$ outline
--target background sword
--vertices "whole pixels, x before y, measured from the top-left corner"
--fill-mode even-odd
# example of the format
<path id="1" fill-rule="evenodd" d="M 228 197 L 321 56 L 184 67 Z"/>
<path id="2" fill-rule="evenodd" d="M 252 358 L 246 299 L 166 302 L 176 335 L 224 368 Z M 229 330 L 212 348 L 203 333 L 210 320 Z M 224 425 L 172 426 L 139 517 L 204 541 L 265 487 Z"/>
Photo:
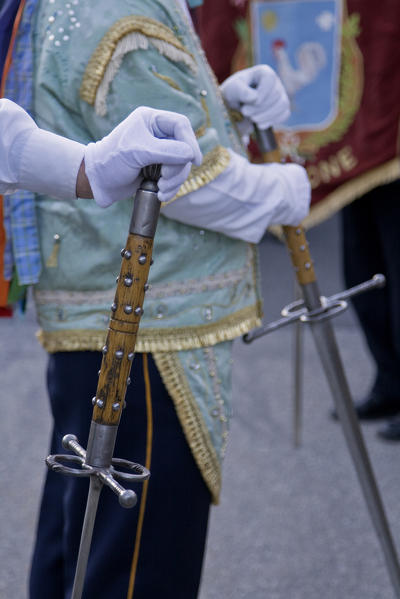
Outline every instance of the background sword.
<path id="1" fill-rule="evenodd" d="M 125 248 L 121 250 L 122 262 L 114 301 L 111 307 L 111 314 L 105 346 L 102 351 L 103 355 L 96 394 L 92 401 L 94 406 L 88 442 L 87 452 L 80 446 L 76 437 L 70 434 L 63 437 L 63 446 L 77 455 L 55 455 L 47 457 L 46 464 L 54 471 L 75 476 L 90 476 L 90 484 L 71 599 L 81 599 L 99 498 L 104 483 L 118 495 L 120 504 L 128 509 L 136 504 L 137 498 L 133 490 L 126 490 L 116 480 L 142 482 L 150 476 L 150 472 L 141 465 L 112 457 L 119 423 L 125 400 L 126 389 L 130 382 L 129 378 L 140 319 L 143 313 L 143 304 L 152 257 L 153 242 L 160 210 L 157 182 L 160 176 L 161 164 L 143 169 L 144 179 L 135 196 L 133 212 Z M 119 471 L 115 467 L 125 468 L 129 472 Z M 73 467 L 67 466 L 69 462 Z"/>
<path id="2" fill-rule="evenodd" d="M 320 293 L 314 268 L 303 227 L 284 226 L 283 230 L 286 243 L 303 297 L 303 311 L 300 306 L 297 314 L 287 310 L 282 321 L 261 327 L 244 336 L 244 341 L 248 343 L 261 336 L 283 325 L 286 317 L 289 323 L 298 320 L 310 324 L 317 350 L 332 394 L 348 448 L 356 470 L 366 503 L 383 552 L 390 577 L 396 596 L 400 599 L 400 568 L 397 554 L 377 484 L 355 411 L 350 391 L 331 323 L 329 319 L 347 306 L 339 307 L 343 297 L 348 297 L 384 283 L 384 277 L 378 274 L 372 280 L 327 300 Z M 256 137 L 265 162 L 281 162 L 281 155 L 272 128 L 262 131 L 255 128 Z"/>

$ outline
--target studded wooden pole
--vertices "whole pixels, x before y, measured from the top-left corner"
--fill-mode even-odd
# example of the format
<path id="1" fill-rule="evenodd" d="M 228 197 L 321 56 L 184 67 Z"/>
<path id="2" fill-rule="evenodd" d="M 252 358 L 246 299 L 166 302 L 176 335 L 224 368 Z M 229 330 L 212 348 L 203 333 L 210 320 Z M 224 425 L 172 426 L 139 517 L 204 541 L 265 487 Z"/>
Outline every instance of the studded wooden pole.
<path id="1" fill-rule="evenodd" d="M 153 239 L 129 234 L 125 247 L 121 252 L 122 258 L 122 263 L 114 301 L 111 307 L 111 316 L 105 345 L 103 349 L 103 356 L 96 395 L 93 399 L 94 406 L 93 419 L 96 423 L 111 425 L 118 425 L 125 400 L 126 390 L 131 381 L 129 377 L 133 359 L 137 333 L 141 316 L 143 312 L 143 303 L 152 256 Z"/>
<path id="2" fill-rule="evenodd" d="M 134 211 L 125 248 L 121 250 L 122 262 L 114 301 L 111 307 L 111 314 L 105 346 L 102 348 L 103 356 L 96 395 L 93 399 L 93 420 L 96 424 L 118 426 L 125 401 L 127 387 L 130 383 L 130 371 L 134 357 L 135 343 L 141 317 L 143 313 L 143 304 L 152 257 L 153 242 L 160 206 L 155 191 L 156 181 L 148 180 L 136 194 Z"/>
<path id="3" fill-rule="evenodd" d="M 282 226 L 285 240 L 295 272 L 299 285 L 305 285 L 316 281 L 316 276 L 313 263 L 306 238 L 304 228 L 300 225 L 296 227 L 292 226 Z M 260 150 L 261 150 L 264 163 L 282 162 L 282 156 L 272 129 L 271 128 L 263 131 L 257 129 L 255 133 Z"/>

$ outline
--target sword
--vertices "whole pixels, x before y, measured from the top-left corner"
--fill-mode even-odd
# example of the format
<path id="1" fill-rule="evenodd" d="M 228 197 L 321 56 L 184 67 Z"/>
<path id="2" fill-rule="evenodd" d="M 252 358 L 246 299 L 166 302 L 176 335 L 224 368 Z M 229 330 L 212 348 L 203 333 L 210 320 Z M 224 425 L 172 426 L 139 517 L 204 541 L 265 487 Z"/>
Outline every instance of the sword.
<path id="1" fill-rule="evenodd" d="M 134 356 L 135 343 L 140 319 L 143 313 L 143 304 L 152 257 L 153 243 L 160 207 L 157 182 L 160 176 L 161 166 L 155 165 L 143 169 L 144 179 L 136 194 L 126 247 L 121 251 L 122 262 L 110 318 L 106 342 L 102 350 L 103 355 L 96 395 L 92 398 L 93 412 L 86 452 L 80 445 L 75 435 L 69 434 L 63 437 L 63 446 L 75 454 L 47 456 L 46 463 L 51 470 L 78 477 L 90 477 L 90 484 L 71 599 L 81 599 L 98 503 L 102 487 L 106 485 L 117 494 L 121 507 L 132 508 L 137 502 L 136 492 L 124 488 L 118 481 L 142 482 L 150 477 L 150 472 L 143 466 L 123 459 L 113 458 L 114 447 L 121 415 L 125 401 L 126 389 L 130 382 L 129 376 Z"/>
<path id="2" fill-rule="evenodd" d="M 400 570 L 398 558 L 380 494 L 355 411 L 351 395 L 330 319 L 347 308 L 346 299 L 369 289 L 383 286 L 385 282 L 384 275 L 376 274 L 372 279 L 328 298 L 321 296 L 305 233 L 302 227 L 284 226 L 283 230 L 286 243 L 302 294 L 303 299 L 288 305 L 282 311 L 282 319 L 250 332 L 242 338 L 249 343 L 265 334 L 296 321 L 309 324 L 334 401 L 347 445 L 356 470 L 371 519 L 379 540 L 396 597 L 400 599 Z M 265 131 L 255 130 L 258 143 L 266 162 L 282 161 L 272 128 Z"/>

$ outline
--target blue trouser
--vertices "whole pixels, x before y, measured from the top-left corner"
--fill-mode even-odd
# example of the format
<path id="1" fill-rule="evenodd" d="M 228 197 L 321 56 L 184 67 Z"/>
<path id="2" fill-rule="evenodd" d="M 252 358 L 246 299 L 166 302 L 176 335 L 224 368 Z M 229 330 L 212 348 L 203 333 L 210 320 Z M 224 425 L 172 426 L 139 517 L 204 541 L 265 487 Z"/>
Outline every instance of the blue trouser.
<path id="1" fill-rule="evenodd" d="M 84 599 L 191 599 L 197 597 L 205 542 L 210 501 L 210 494 L 200 474 L 184 436 L 172 402 L 149 354 L 148 358 L 151 387 L 153 425 L 151 473 L 146 495 L 141 484 L 134 487 L 138 495 L 138 504 L 132 509 L 121 508 L 115 495 L 107 487 L 102 490 L 96 521 L 84 592 Z M 44 488 L 30 580 L 30 599 L 70 599 L 88 488 L 87 481 L 49 472 Z M 50 453 L 65 453 L 61 444 L 63 435 L 71 432 L 77 435 L 81 445 L 86 446 L 92 411 L 91 399 L 95 394 L 101 357 L 98 352 L 69 352 L 50 355 L 47 377 L 54 427 Z M 127 392 L 127 409 L 123 412 L 114 456 L 145 464 L 146 456 L 148 409 L 146 405 L 142 355 L 137 354 L 131 372 L 132 383 Z M 138 535 L 138 520 L 143 512 L 142 533 Z"/>

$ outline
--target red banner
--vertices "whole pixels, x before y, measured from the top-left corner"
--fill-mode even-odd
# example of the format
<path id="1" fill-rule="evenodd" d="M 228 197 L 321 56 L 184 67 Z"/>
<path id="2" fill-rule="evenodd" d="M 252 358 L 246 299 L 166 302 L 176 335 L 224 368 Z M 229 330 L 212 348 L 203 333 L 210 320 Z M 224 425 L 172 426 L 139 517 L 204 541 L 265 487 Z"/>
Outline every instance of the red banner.
<path id="1" fill-rule="evenodd" d="M 335 103 L 336 109 L 330 122 L 322 127 L 282 129 L 277 132 L 282 152 L 286 159 L 300 162 L 307 168 L 313 191 L 311 211 L 304 224 L 309 227 L 320 222 L 348 203 L 372 189 L 400 177 L 400 78 L 398 74 L 400 59 L 400 2 L 396 0 L 381 0 L 379 7 L 365 0 L 331 0 L 337 9 L 336 15 L 340 15 L 340 23 L 336 23 L 338 52 L 333 56 L 338 72 Z M 248 2 L 239 4 L 233 0 L 205 0 L 200 15 L 200 36 L 211 64 L 221 81 L 232 70 L 253 64 L 255 37 L 252 33 L 259 27 L 264 27 L 267 35 L 276 26 L 277 16 L 291 18 L 289 12 L 293 7 L 293 27 L 285 28 L 294 35 L 275 41 L 275 58 L 270 64 L 281 76 L 289 91 L 289 75 L 307 83 L 306 74 L 300 71 L 308 66 L 305 51 L 302 58 L 293 46 L 297 43 L 298 29 L 308 24 L 304 22 L 305 11 L 296 14 L 295 9 L 311 0 L 273 1 L 252 0 L 254 4 L 259 2 L 261 24 L 250 23 L 255 12 Z M 327 10 L 321 14 L 321 25 L 330 26 Z M 310 38 L 307 46 L 318 45 Z"/>

